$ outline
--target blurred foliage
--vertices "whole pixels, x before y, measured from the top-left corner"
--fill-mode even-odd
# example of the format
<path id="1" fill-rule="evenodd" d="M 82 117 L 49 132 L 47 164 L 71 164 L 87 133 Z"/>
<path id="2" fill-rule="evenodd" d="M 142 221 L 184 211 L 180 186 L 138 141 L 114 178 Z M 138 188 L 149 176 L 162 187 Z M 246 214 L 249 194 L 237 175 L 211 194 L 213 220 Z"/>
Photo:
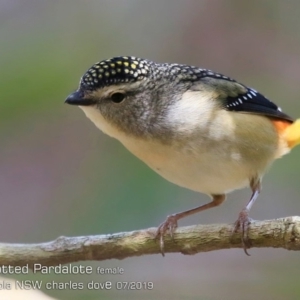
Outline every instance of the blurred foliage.
<path id="1" fill-rule="evenodd" d="M 248 2 L 235 0 L 220 1 L 192 1 L 92 0 L 88 1 L 0 0 L 0 88 L 1 92 L 0 127 L 1 146 L 0 179 L 1 206 L 0 217 L 1 241 L 16 242 L 35 242 L 53 239 L 60 235 L 101 234 L 157 226 L 168 214 L 193 207 L 208 200 L 206 196 L 188 191 L 165 181 L 130 154 L 118 142 L 103 135 L 85 117 L 80 110 L 63 105 L 64 98 L 75 89 L 83 72 L 95 62 L 116 55 L 134 55 L 159 61 L 186 63 L 212 69 L 230 76 L 262 92 L 294 117 L 300 116 L 299 92 L 300 68 L 300 3 L 295 0 L 286 2 L 269 0 Z M 164 259 L 159 256 L 149 256 L 99 263 L 93 261 L 92 266 L 120 266 L 126 270 L 123 276 L 101 276 L 31 275 L 35 279 L 66 281 L 115 280 L 134 281 L 143 280 L 154 281 L 154 291 L 45 291 L 60 299 L 201 299 L 206 300 L 229 299 L 298 299 L 300 294 L 298 280 L 300 264 L 297 253 L 271 249 L 261 250 L 251 249 L 251 258 L 245 257 L 242 251 L 230 250 L 187 257 L 179 254 L 167 255 Z M 254 218 L 263 219 L 300 214 L 299 188 L 300 151 L 296 148 L 291 154 L 276 163 L 264 180 L 264 191 L 251 212 Z M 245 204 L 250 194 L 249 189 L 233 193 L 222 207 L 182 221 L 181 224 L 228 222 L 234 221 L 240 208 Z"/>

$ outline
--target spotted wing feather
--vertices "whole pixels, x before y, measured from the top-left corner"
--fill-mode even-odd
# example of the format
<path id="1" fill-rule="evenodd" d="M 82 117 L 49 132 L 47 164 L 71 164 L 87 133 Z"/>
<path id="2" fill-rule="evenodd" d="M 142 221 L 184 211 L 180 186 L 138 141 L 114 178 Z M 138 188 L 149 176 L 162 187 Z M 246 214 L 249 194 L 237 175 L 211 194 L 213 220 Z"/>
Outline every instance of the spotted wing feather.
<path id="1" fill-rule="evenodd" d="M 219 99 L 222 99 L 224 105 L 226 109 L 230 111 L 234 111 L 246 113 L 251 113 L 264 115 L 276 118 L 293 122 L 293 119 L 289 116 L 281 111 L 280 107 L 275 104 L 259 93 L 255 90 L 247 87 L 228 77 L 222 76 L 220 79 L 220 75 L 213 75 L 204 77 L 202 80 L 211 86 L 213 86 L 214 90 L 217 91 Z"/>
<path id="2" fill-rule="evenodd" d="M 234 97 L 227 97 L 226 102 L 226 108 L 231 111 L 236 111 L 248 113 L 253 113 L 260 114 L 272 117 L 289 121 L 294 121 L 291 117 L 281 111 L 281 109 L 276 105 L 261 94 L 252 89 L 247 88 L 247 92 L 243 94 L 239 94 L 238 96 Z"/>

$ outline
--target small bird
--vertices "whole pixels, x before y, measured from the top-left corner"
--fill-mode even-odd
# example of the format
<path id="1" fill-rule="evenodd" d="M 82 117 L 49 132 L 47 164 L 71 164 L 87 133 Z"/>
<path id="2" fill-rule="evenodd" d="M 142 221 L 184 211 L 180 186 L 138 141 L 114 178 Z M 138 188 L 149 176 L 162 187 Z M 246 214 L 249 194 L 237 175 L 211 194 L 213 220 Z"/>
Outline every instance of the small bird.
<path id="1" fill-rule="evenodd" d="M 255 90 L 221 74 L 209 70 L 182 64 L 155 63 L 149 60 L 130 56 L 121 56 L 101 61 L 93 65 L 81 78 L 78 90 L 69 95 L 65 101 L 69 104 L 79 106 L 90 120 L 102 131 L 112 137 L 117 139 L 130 151 L 160 175 L 174 184 L 209 195 L 212 200 L 208 203 L 186 211 L 170 215 L 158 228 L 156 237 L 159 238 L 162 254 L 164 254 L 164 235 L 168 232 L 172 237 L 177 225 L 178 220 L 207 209 L 220 205 L 231 191 L 249 186 L 253 192 L 249 201 L 240 213 L 233 227 L 233 232 L 241 231 L 241 243 L 246 254 L 251 245 L 248 236 L 248 229 L 251 222 L 249 211 L 260 193 L 262 177 L 273 161 L 288 153 L 293 147 L 300 143 L 300 119 L 295 121 L 272 102 Z"/>

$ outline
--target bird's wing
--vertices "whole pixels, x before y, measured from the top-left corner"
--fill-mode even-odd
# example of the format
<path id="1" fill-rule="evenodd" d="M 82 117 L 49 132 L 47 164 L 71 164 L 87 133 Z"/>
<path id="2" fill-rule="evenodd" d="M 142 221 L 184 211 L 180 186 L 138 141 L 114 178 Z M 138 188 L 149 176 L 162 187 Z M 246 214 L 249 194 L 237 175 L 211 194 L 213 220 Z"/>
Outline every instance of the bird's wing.
<path id="1" fill-rule="evenodd" d="M 282 112 L 280 107 L 279 107 L 262 95 L 255 90 L 247 87 L 225 76 L 220 78 L 221 75 L 215 73 L 216 75 L 207 76 L 201 78 L 201 84 L 206 85 L 206 88 L 210 89 L 214 94 L 213 98 L 218 99 L 225 110 L 234 111 L 245 113 L 251 113 L 263 115 L 280 119 L 288 121 L 293 122 L 293 118 Z"/>

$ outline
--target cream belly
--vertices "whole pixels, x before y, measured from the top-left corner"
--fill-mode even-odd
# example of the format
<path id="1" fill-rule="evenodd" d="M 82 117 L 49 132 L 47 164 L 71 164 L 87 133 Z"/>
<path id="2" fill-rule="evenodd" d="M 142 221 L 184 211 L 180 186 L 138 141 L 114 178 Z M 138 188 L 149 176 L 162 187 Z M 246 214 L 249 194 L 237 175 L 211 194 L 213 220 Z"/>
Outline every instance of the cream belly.
<path id="1" fill-rule="evenodd" d="M 249 184 L 249 170 L 240 164 L 236 164 L 235 159 L 227 155 L 221 159 L 210 153 L 199 152 L 198 154 L 192 153 L 187 153 L 176 150 L 169 146 L 162 146 L 155 143 L 145 143 L 136 141 L 131 144 L 124 140 L 123 145 L 151 168 L 163 177 L 173 183 L 189 189 L 207 194 L 219 194 L 226 193 L 232 190 L 244 187 Z"/>
<path id="2" fill-rule="evenodd" d="M 177 144 L 163 144 L 159 141 L 141 139 L 131 136 L 126 135 L 121 131 L 107 122 L 100 113 L 99 111 L 92 107 L 80 107 L 96 126 L 105 133 L 117 139 L 130 151 L 163 177 L 168 180 L 178 185 L 189 189 L 207 194 L 223 194 L 249 185 L 249 180 L 255 176 L 261 176 L 274 159 L 276 154 L 277 148 L 275 132 L 271 123 L 267 118 L 259 116 L 251 116 L 248 123 L 248 115 L 243 115 L 236 113 L 230 115 L 230 118 L 243 118 L 244 126 L 233 126 L 237 120 L 226 121 L 226 124 L 214 124 L 214 130 L 204 131 L 199 129 L 196 136 L 187 140 L 183 143 Z M 265 143 L 258 142 L 255 146 L 255 139 L 251 139 L 251 144 L 239 136 L 247 136 L 244 131 L 251 130 L 251 124 L 254 124 L 256 118 L 261 124 L 261 131 L 257 133 L 257 139 L 266 139 Z M 225 137 L 220 136 L 220 132 L 227 132 Z M 230 124 L 227 131 L 225 125 Z M 207 139 L 202 139 L 204 134 Z"/>

